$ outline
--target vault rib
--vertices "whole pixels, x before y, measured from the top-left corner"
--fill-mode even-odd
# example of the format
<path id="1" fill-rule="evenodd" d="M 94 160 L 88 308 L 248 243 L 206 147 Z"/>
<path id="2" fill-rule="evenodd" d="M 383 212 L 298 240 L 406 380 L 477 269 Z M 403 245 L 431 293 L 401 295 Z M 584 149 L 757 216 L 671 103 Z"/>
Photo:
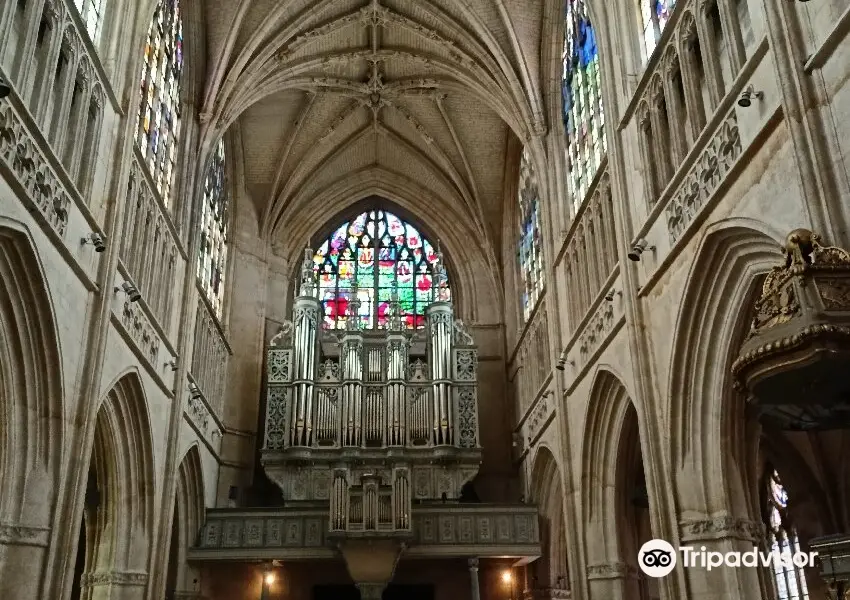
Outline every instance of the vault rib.
<path id="1" fill-rule="evenodd" d="M 295 127 L 290 135 L 281 155 L 275 176 L 269 200 L 272 201 L 277 194 L 284 168 L 293 147 L 316 101 L 316 94 L 309 91 L 307 101 L 300 113 Z"/>

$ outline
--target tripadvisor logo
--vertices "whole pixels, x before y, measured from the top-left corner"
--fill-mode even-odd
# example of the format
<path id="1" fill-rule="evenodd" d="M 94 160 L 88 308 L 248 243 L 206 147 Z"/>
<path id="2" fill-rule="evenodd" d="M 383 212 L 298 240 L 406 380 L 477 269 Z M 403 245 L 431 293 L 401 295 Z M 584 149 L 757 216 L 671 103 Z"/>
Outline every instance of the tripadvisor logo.
<path id="1" fill-rule="evenodd" d="M 641 570 L 647 575 L 651 577 L 658 578 L 668 575 L 675 567 L 677 560 L 677 555 L 675 550 L 672 545 L 663 540 L 656 539 L 645 543 L 641 548 L 638 554 L 638 564 Z"/>
<path id="2" fill-rule="evenodd" d="M 776 551 L 764 552 L 756 547 L 747 552 L 725 552 L 707 551 L 705 545 L 699 548 L 689 547 L 680 547 L 677 552 L 667 541 L 655 539 L 644 544 L 638 554 L 638 565 L 645 574 L 654 578 L 664 577 L 674 570 L 680 554 L 682 566 L 689 568 L 701 568 L 708 571 L 721 567 L 737 568 L 742 567 L 760 567 L 789 569 L 811 567 L 815 565 L 817 552 L 782 552 Z"/>

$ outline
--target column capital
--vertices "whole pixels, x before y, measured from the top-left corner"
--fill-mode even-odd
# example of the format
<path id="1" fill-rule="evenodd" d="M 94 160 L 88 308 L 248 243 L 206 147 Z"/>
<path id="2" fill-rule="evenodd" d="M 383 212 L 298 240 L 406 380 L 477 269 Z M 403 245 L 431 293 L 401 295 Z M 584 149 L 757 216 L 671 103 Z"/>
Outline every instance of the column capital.
<path id="1" fill-rule="evenodd" d="M 361 596 L 361 600 L 381 600 L 383 592 L 386 587 L 386 583 L 358 583 L 356 586 L 360 592 Z"/>
<path id="2" fill-rule="evenodd" d="M 34 527 L 16 523 L 0 523 L 0 545 L 21 546 L 34 546 L 47 547 L 49 544 L 49 539 L 50 529 L 46 527 Z"/>
<path id="3" fill-rule="evenodd" d="M 699 542 L 713 540 L 735 539 L 757 543 L 763 541 L 766 529 L 763 523 L 751 520 L 747 518 L 741 518 L 730 515 L 720 515 L 712 517 L 699 519 L 689 519 L 679 522 L 682 536 L 682 542 Z"/>
<path id="4" fill-rule="evenodd" d="M 148 574 L 144 572 L 126 571 L 94 571 L 96 572 L 84 573 L 81 578 L 81 587 L 114 586 L 140 587 L 145 586 L 148 582 Z"/>
<path id="5" fill-rule="evenodd" d="M 479 567 L 479 559 L 477 558 L 471 558 L 469 559 L 468 560 L 468 566 L 471 572 L 472 571 L 477 571 Z"/>

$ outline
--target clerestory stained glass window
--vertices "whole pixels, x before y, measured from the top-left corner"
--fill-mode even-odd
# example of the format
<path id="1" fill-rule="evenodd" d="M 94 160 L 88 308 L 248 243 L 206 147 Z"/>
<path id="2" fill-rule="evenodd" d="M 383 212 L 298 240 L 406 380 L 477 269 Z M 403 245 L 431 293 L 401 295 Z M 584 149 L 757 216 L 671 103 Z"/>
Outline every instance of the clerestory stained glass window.
<path id="1" fill-rule="evenodd" d="M 656 46 L 662 32 L 669 19 L 676 2 L 676 0 L 638 0 L 643 26 L 643 33 L 647 59 L 651 56 Z"/>
<path id="2" fill-rule="evenodd" d="M 201 286 L 216 315 L 221 319 L 224 290 L 224 282 L 227 253 L 228 194 L 226 184 L 225 157 L 224 142 L 220 141 L 212 158 L 205 178 L 203 203 L 200 224 L 200 242 L 197 273 Z"/>
<path id="3" fill-rule="evenodd" d="M 521 303 L 523 311 L 523 319 L 527 320 L 534 308 L 543 286 L 544 276 L 539 218 L 539 190 L 537 177 L 528 151 L 524 150 L 521 157 L 518 193 L 520 223 L 518 257 L 520 270 L 523 280 Z"/>
<path id="4" fill-rule="evenodd" d="M 599 57 L 595 32 L 589 18 L 586 3 L 582 0 L 567 0 L 565 6 L 565 36 L 562 60 L 563 69 L 562 78 L 563 118 L 567 138 L 566 153 L 568 196 L 572 200 L 576 211 L 581 204 L 606 150 L 606 140 L 604 132 L 604 114 L 600 86 Z"/>
<path id="5" fill-rule="evenodd" d="M 797 534 L 790 521 L 788 514 L 788 495 L 776 471 L 771 470 L 767 479 L 767 522 L 768 534 L 767 539 L 770 551 L 783 554 L 800 552 L 801 550 Z M 786 566 L 783 561 L 773 560 L 774 576 L 779 600 L 808 600 L 809 596 L 803 568 L 797 567 L 792 565 Z"/>
<path id="6" fill-rule="evenodd" d="M 138 117 L 139 123 L 135 140 L 148 167 L 156 188 L 165 204 L 169 204 L 177 156 L 180 128 L 180 90 L 183 62 L 183 33 L 178 0 L 160 0 L 149 29 L 147 42 L 145 46 L 141 77 L 141 97 Z"/>
<path id="7" fill-rule="evenodd" d="M 99 41 L 99 37 L 101 30 L 103 14 L 104 0 L 75 0 L 75 4 L 93 44 L 97 45 Z"/>
<path id="8" fill-rule="evenodd" d="M 340 226 L 317 250 L 314 259 L 314 268 L 318 275 L 319 296 L 324 310 L 324 328 L 344 329 L 350 300 L 355 286 L 361 303 L 359 311 L 361 329 L 386 329 L 393 289 L 396 289 L 403 323 L 408 330 L 423 327 L 425 323 L 425 308 L 436 299 L 435 265 L 439 256 L 433 245 L 413 226 L 385 210 L 376 209 L 367 211 Z M 446 299 L 450 298 L 450 289 L 443 294 Z"/>

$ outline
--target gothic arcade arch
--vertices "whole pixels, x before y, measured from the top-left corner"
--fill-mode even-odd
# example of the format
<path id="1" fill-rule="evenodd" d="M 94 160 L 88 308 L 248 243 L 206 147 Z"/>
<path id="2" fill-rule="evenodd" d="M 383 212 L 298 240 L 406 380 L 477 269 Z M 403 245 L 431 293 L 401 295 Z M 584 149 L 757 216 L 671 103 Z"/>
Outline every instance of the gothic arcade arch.
<path id="1" fill-rule="evenodd" d="M 199 577 L 197 571 L 187 563 L 186 555 L 188 548 L 196 544 L 196 539 L 204 518 L 205 502 L 205 491 L 198 443 L 189 448 L 179 465 L 173 515 L 171 549 L 169 559 L 166 595 L 197 590 L 197 581 Z"/>
<path id="2" fill-rule="evenodd" d="M 4 481 L 0 504 L 0 516 L 4 522 L 48 522 L 53 500 L 46 515 L 27 515 L 33 504 L 43 506 L 45 494 L 52 498 L 52 484 L 58 480 L 63 436 L 63 397 L 60 356 L 49 292 L 37 254 L 28 236 L 22 231 L 0 223 L 0 357 L 0 403 L 4 425 L 0 431 L 0 481 Z M 24 435 L 9 435 L 13 430 Z"/>
<path id="3" fill-rule="evenodd" d="M 154 524 L 153 519 L 155 491 L 151 425 L 148 417 L 147 404 L 141 380 L 136 372 L 128 372 L 120 377 L 107 393 L 97 413 L 84 516 L 85 536 L 85 565 L 80 584 L 84 591 L 83 598 L 108 598 L 111 581 L 118 580 L 134 586 L 146 586 L 148 581 L 147 570 Z"/>
<path id="4" fill-rule="evenodd" d="M 7 526 L 0 554 L 0 595 L 18 593 L 16 584 L 28 579 L 32 583 L 40 581 L 42 558 L 46 547 L 55 509 L 64 438 L 64 409 L 60 352 L 48 287 L 33 243 L 25 231 L 4 219 L 0 223 L 0 424 L 0 479 L 3 483 L 0 493 L 0 521 Z M 12 589 L 6 589 L 1 582 L 9 584 Z"/>
<path id="5" fill-rule="evenodd" d="M 638 417 L 636 409 L 625 386 L 616 374 L 606 369 L 598 369 L 589 394 L 590 404 L 585 423 L 581 457 L 583 522 L 587 523 L 586 540 L 595 539 L 603 540 L 602 548 L 588 549 L 588 565 L 628 565 L 626 572 L 617 574 L 624 578 L 636 569 L 637 552 L 640 547 L 639 540 L 647 536 L 648 515 L 639 512 L 648 508 L 643 470 Z"/>
<path id="6" fill-rule="evenodd" d="M 733 219 L 717 223 L 708 228 L 688 275 L 688 286 L 684 293 L 674 331 L 668 396 L 672 446 L 671 453 L 674 477 L 689 484 L 680 486 L 680 510 L 709 514 L 722 510 L 733 510 L 740 516 L 756 514 L 757 499 L 752 496 L 758 474 L 744 472 L 753 454 L 757 451 L 758 435 L 747 435 L 748 422 L 744 410 L 744 400 L 732 390 L 729 373 L 750 316 L 746 311 L 760 277 L 781 261 L 781 237 L 759 222 L 748 219 Z"/>
<path id="7" fill-rule="evenodd" d="M 532 566 L 532 579 L 536 579 L 533 588 L 544 588 L 568 589 L 568 573 L 564 508 L 564 492 L 557 460 L 548 447 L 541 445 L 538 449 L 534 459 L 530 482 L 531 501 L 538 505 L 542 522 L 541 537 L 544 553 L 543 557 Z"/>

